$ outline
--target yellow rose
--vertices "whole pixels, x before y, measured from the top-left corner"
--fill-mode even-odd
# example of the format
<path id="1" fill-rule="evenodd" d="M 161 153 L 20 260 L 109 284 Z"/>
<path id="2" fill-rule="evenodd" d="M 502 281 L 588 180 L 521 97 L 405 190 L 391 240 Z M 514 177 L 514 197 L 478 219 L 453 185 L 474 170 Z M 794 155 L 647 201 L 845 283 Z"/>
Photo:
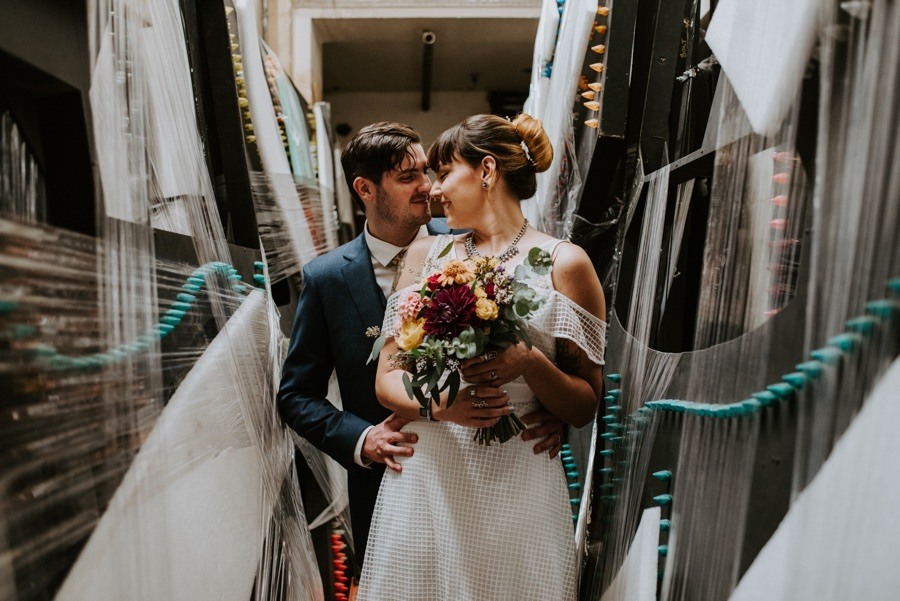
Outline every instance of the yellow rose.
<path id="1" fill-rule="evenodd" d="M 400 349 L 407 351 L 417 347 L 423 340 L 425 336 L 424 323 L 424 319 L 405 322 L 401 327 L 396 339 L 397 344 Z"/>
<path id="2" fill-rule="evenodd" d="M 483 320 L 495 320 L 498 316 L 498 305 L 493 301 L 486 298 L 479 298 L 476 302 L 476 316 Z"/>
<path id="3" fill-rule="evenodd" d="M 479 286 L 474 289 L 473 293 L 475 297 L 479 299 L 483 299 L 487 297 L 487 295 L 483 288 L 484 287 Z"/>

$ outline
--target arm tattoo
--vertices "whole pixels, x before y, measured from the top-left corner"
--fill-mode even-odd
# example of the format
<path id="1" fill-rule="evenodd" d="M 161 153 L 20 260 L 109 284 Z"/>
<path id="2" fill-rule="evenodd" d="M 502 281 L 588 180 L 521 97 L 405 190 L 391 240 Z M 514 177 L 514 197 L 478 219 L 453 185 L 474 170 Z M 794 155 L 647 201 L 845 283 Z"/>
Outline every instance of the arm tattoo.
<path id="1" fill-rule="evenodd" d="M 571 375 L 578 374 L 582 368 L 582 357 L 577 346 L 574 351 L 570 348 L 575 345 L 571 345 L 567 340 L 559 339 L 556 342 L 556 364 L 559 369 L 565 373 Z"/>

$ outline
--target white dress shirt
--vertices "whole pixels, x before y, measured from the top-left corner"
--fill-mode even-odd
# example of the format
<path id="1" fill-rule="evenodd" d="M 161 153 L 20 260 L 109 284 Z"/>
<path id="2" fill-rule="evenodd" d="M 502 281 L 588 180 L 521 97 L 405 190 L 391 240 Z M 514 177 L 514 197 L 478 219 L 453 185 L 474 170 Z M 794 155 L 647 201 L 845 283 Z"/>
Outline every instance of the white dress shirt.
<path id="1" fill-rule="evenodd" d="M 395 265 L 390 265 L 394 258 L 407 247 L 399 247 L 375 237 L 370 233 L 367 222 L 364 229 L 365 239 L 368 247 L 376 281 L 386 297 L 390 296 L 394 280 L 397 274 Z M 370 426 L 361 434 L 354 451 L 354 462 L 360 466 L 367 467 L 371 462 L 362 458 L 361 453 L 367 435 L 374 426 Z M 426 237 L 430 234 L 426 226 L 422 225 L 413 240 Z"/>

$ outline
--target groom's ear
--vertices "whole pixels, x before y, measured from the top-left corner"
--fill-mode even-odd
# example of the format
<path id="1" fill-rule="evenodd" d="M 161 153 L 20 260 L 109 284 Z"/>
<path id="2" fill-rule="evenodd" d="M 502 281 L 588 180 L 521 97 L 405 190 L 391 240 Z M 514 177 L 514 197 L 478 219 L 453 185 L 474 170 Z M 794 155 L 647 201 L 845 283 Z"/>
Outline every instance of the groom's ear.
<path id="1" fill-rule="evenodd" d="M 480 174 L 483 180 L 488 181 L 492 181 L 497 173 L 497 163 L 495 157 L 488 155 L 482 159 L 480 169 Z"/>
<path id="2" fill-rule="evenodd" d="M 352 181 L 353 188 L 360 199 L 366 204 L 373 202 L 376 196 L 376 187 L 373 181 L 363 177 L 359 176 Z"/>

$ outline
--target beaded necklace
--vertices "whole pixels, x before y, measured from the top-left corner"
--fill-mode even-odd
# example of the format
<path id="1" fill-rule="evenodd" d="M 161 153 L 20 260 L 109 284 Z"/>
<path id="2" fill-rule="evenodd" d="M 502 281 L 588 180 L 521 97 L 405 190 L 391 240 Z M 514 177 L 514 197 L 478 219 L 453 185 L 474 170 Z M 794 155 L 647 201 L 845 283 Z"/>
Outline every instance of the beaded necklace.
<path id="1" fill-rule="evenodd" d="M 496 258 L 499 263 L 504 263 L 518 254 L 519 250 L 517 245 L 524 235 L 527 230 L 529 223 L 526 218 L 521 228 L 513 240 L 504 252 L 497 256 Z M 465 240 L 464 244 L 468 257 L 475 257 L 484 258 L 477 249 L 474 242 L 474 231 Z"/>

